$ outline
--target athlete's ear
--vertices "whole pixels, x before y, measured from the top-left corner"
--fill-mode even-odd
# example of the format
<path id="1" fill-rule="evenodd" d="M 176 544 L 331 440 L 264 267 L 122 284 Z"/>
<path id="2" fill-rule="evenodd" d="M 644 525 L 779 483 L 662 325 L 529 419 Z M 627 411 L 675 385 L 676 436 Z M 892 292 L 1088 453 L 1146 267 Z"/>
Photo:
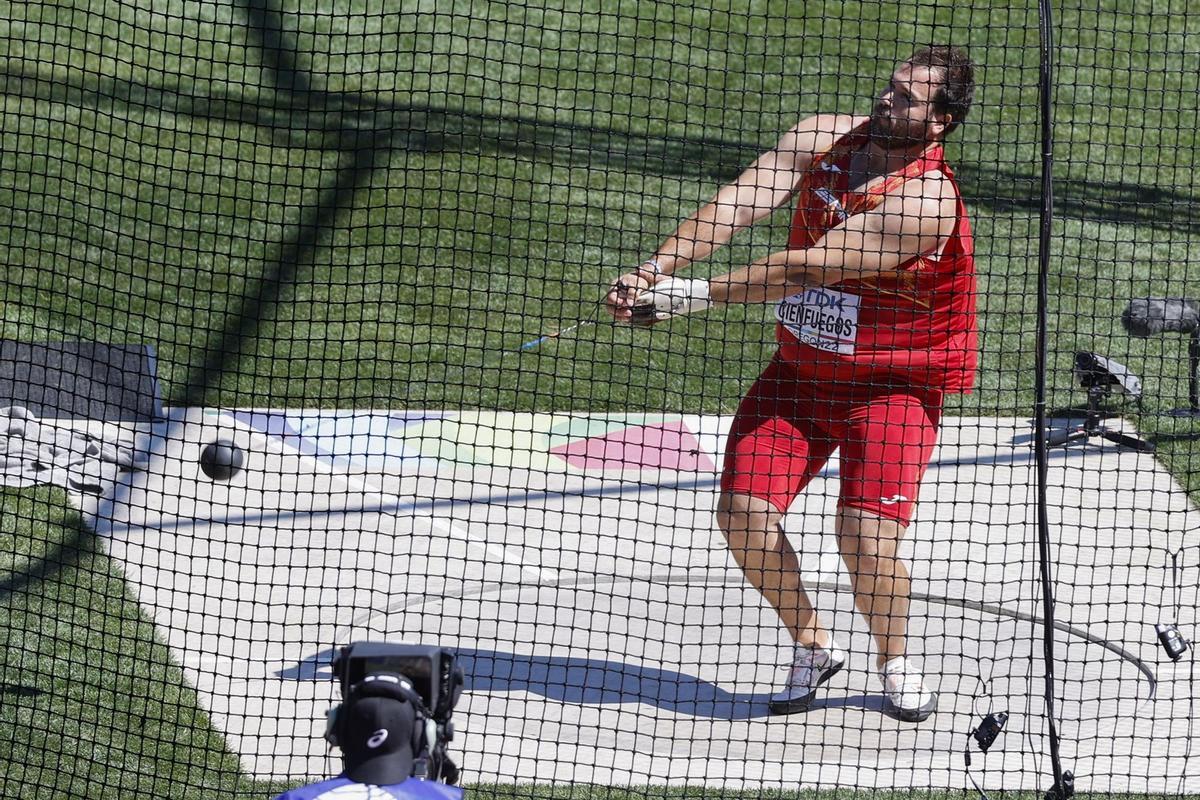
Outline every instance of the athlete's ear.
<path id="1" fill-rule="evenodd" d="M 953 120 L 952 114 L 944 113 L 934 112 L 931 116 L 929 120 L 931 138 L 940 140 L 944 137 Z"/>

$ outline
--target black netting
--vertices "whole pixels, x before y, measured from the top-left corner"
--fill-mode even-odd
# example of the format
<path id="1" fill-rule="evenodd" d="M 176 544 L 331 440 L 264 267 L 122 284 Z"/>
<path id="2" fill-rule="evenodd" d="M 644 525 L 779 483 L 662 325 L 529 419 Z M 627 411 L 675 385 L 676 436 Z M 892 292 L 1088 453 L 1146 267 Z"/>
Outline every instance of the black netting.
<path id="1" fill-rule="evenodd" d="M 34 0 L 0 4 L 0 797 L 268 797 L 340 773 L 371 669 L 405 673 L 426 701 L 440 683 L 418 665 L 462 669 L 449 753 L 470 793 L 492 797 L 1034 791 L 1193 795 L 1200 337 L 1196 9 L 1188 3 L 396 3 L 234 0 Z M 333 674 L 339 649 L 357 641 L 406 645 L 343 683 Z M 954 80 L 934 44 L 963 47 L 974 65 L 974 102 L 955 106 Z M 673 319 L 616 325 L 604 297 Z M 342 704 L 339 749 L 325 740 L 326 710 Z"/>

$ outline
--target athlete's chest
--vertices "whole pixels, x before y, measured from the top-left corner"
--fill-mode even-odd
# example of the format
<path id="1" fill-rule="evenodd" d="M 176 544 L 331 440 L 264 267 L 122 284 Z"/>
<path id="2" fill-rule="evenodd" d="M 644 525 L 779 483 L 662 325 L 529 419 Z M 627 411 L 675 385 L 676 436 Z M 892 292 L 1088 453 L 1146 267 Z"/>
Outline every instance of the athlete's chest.
<path id="1" fill-rule="evenodd" d="M 814 222 L 822 222 L 826 228 L 837 226 L 851 216 L 868 210 L 879 204 L 884 199 L 881 191 L 888 177 L 869 173 L 857 154 L 848 154 L 840 158 L 823 160 L 811 170 L 802 190 L 804 205 L 811 215 L 815 216 Z"/>

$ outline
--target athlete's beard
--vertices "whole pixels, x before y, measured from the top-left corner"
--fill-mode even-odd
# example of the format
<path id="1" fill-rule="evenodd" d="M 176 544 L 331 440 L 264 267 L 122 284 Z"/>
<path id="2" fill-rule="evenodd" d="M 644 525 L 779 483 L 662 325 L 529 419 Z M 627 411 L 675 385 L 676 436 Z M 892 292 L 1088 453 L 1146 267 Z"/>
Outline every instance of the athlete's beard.
<path id="1" fill-rule="evenodd" d="M 868 132 L 873 143 L 886 150 L 910 150 L 922 146 L 925 142 L 924 136 L 912 136 L 909 124 L 888 117 L 886 113 L 876 109 L 870 117 Z"/>

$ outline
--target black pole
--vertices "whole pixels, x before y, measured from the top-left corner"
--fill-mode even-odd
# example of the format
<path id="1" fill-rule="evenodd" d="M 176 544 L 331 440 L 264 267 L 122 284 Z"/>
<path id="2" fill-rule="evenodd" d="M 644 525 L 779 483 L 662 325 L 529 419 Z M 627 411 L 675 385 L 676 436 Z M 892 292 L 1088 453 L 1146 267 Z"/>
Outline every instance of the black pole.
<path id="1" fill-rule="evenodd" d="M 1035 453 L 1037 472 L 1037 514 L 1041 586 L 1043 598 L 1043 617 L 1045 677 L 1045 698 L 1049 745 L 1054 784 L 1046 797 L 1065 800 L 1073 793 L 1073 779 L 1069 772 L 1065 781 L 1060 757 L 1055 702 L 1054 600 L 1051 561 L 1050 529 L 1047 506 L 1048 450 L 1045 432 L 1048 328 L 1048 285 L 1053 216 L 1053 121 L 1052 18 L 1050 0 L 1039 0 L 1040 67 L 1039 72 L 1039 90 L 1041 125 L 1042 173 L 1040 219 L 1037 330 L 1036 334 L 1035 419 Z"/>

